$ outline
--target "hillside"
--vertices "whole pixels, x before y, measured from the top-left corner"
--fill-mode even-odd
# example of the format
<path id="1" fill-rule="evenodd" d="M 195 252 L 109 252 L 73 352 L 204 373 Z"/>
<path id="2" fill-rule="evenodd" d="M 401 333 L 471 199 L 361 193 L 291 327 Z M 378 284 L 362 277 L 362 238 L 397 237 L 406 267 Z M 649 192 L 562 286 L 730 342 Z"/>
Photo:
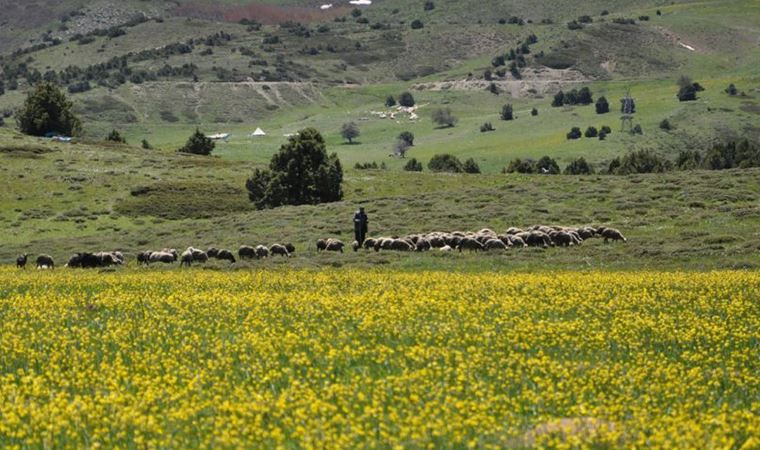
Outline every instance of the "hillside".
<path id="1" fill-rule="evenodd" d="M 758 267 L 758 169 L 619 176 L 550 177 L 500 174 L 511 160 L 552 156 L 562 167 L 581 156 L 602 172 L 611 160 L 633 150 L 651 150 L 671 160 L 682 150 L 702 150 L 736 136 L 758 141 L 760 112 L 760 4 L 747 0 L 694 2 L 612 1 L 566 1 L 559 9 L 554 2 L 434 0 L 432 10 L 422 1 L 382 0 L 357 10 L 341 2 L 322 12 L 317 1 L 217 2 L 110 1 L 0 2 L 5 13 L 0 24 L 0 110 L 7 117 L 0 131 L 0 180 L 7 189 L 0 193 L 0 230 L 7 236 L 0 257 L 7 260 L 20 251 L 51 252 L 61 259 L 74 249 L 115 247 L 131 253 L 150 248 L 294 241 L 305 256 L 287 264 L 306 266 L 347 263 L 404 267 L 619 268 L 669 268 Z M 621 228 L 631 240 L 626 246 L 593 243 L 569 250 L 531 250 L 496 256 L 366 254 L 316 257 L 311 246 L 317 237 L 338 236 L 349 241 L 347 222 L 357 203 L 366 204 L 372 215 L 372 233 L 383 234 L 548 224 L 609 224 Z M 254 211 L 243 186 L 253 169 L 265 164 L 289 135 L 307 126 L 319 129 L 346 169 L 343 203 Z M 83 139 L 73 145 L 26 137 L 13 130 L 12 112 L 21 105 L 29 86 L 44 78 L 65 87 L 85 125 Z M 439 152 L 476 160 L 483 175 L 450 175 L 402 172 L 406 159 L 389 157 L 401 131 L 411 131 L 416 139 L 408 154 L 424 163 Z M 207 133 L 231 133 L 210 158 L 182 156 L 175 152 L 197 127 Z M 610 101 L 610 113 L 596 114 L 594 104 L 551 107 L 555 93 L 585 87 Z M 619 100 L 629 92 L 636 102 L 635 123 L 642 127 L 642 135 L 621 131 Z M 418 107 L 416 121 L 385 106 L 387 96 L 412 92 Z M 703 87 L 696 101 L 678 102 L 676 80 L 686 74 Z M 565 139 L 570 128 L 611 127 L 607 139 Z M 459 121 L 454 128 L 437 128 L 429 117 L 437 108 L 449 108 Z M 339 133 L 342 123 L 356 121 L 362 133 L 354 145 L 345 144 Z M 104 144 L 102 139 L 113 128 L 125 135 L 129 145 Z M 509 60 L 497 61 L 517 48 L 523 61 L 513 74 Z M 517 120 L 499 120 L 503 105 L 512 104 Z M 386 170 L 355 170 L 355 163 L 385 164 Z M 143 138 L 153 144 L 153 151 L 137 148 Z M 248 137 L 259 126 L 267 132 L 266 137 Z M 733 82 L 740 93 L 732 97 L 724 91 Z M 479 130 L 488 121 L 496 130 L 483 134 Z M 668 131 L 659 127 L 664 118 L 672 125 Z"/>

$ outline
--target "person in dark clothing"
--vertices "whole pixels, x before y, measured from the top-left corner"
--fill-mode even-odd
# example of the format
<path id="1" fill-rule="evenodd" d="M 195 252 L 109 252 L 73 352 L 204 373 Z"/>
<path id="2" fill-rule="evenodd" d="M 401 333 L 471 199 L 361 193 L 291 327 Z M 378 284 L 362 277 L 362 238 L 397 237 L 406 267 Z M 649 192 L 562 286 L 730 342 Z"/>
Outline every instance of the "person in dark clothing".
<path id="1" fill-rule="evenodd" d="M 359 245 L 359 246 L 363 245 L 365 239 L 368 231 L 368 218 L 365 212 L 363 207 L 360 207 L 358 211 L 355 214 L 353 219 L 354 223 L 354 227 L 355 239 Z"/>

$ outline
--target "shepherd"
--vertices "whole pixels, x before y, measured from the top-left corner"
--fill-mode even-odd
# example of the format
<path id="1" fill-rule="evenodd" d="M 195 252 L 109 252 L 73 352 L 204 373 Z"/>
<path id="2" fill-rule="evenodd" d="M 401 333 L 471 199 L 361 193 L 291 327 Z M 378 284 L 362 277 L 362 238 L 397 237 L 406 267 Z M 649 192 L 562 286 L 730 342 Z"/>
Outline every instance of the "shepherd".
<path id="1" fill-rule="evenodd" d="M 364 207 L 359 207 L 359 210 L 355 213 L 353 221 L 354 221 L 354 227 L 355 239 L 361 248 L 365 240 L 368 230 L 368 217 L 365 212 Z"/>

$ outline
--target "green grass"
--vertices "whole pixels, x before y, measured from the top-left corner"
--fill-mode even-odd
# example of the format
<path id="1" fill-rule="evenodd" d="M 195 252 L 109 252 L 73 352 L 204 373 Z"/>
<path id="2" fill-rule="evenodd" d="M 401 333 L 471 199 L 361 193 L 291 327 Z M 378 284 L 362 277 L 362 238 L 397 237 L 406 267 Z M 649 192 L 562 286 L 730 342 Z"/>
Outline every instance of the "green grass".
<path id="1" fill-rule="evenodd" d="M 130 255 L 147 248 L 220 246 L 235 249 L 242 244 L 294 242 L 298 248 L 296 259 L 263 261 L 252 265 L 310 267 L 326 265 L 390 266 L 406 269 L 435 269 L 478 270 L 489 269 L 602 268 L 621 269 L 642 268 L 697 269 L 759 267 L 760 170 L 689 172 L 624 177 L 610 176 L 582 176 L 458 175 L 402 172 L 398 170 L 346 171 L 344 202 L 254 211 L 247 202 L 243 185 L 250 171 L 248 164 L 216 158 L 193 157 L 116 145 L 82 144 L 54 144 L 1 131 L 2 142 L 0 178 L 7 187 L 0 195 L 0 231 L 5 236 L 0 258 L 9 262 L 19 252 L 50 253 L 60 261 L 76 250 L 120 249 Z M 475 230 L 486 227 L 504 231 L 508 226 L 607 224 L 620 228 L 629 239 L 629 243 L 605 245 L 598 239 L 570 249 L 524 249 L 501 254 L 471 255 L 366 253 L 337 255 L 317 255 L 312 243 L 319 237 L 338 237 L 348 242 L 352 239 L 350 217 L 358 204 L 365 205 L 371 217 L 370 235 L 399 235 L 413 232 Z"/>

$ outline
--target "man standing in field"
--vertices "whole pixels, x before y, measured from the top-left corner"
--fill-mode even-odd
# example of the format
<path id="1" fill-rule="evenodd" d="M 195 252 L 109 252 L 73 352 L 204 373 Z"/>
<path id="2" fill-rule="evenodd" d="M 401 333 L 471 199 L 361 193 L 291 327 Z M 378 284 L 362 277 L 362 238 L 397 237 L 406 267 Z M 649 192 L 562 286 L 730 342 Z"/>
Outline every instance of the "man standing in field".
<path id="1" fill-rule="evenodd" d="M 355 239 L 359 246 L 362 246 L 367 234 L 368 230 L 368 217 L 365 212 L 364 207 L 359 207 L 359 210 L 355 213 L 353 221 L 354 221 L 354 227 Z"/>

